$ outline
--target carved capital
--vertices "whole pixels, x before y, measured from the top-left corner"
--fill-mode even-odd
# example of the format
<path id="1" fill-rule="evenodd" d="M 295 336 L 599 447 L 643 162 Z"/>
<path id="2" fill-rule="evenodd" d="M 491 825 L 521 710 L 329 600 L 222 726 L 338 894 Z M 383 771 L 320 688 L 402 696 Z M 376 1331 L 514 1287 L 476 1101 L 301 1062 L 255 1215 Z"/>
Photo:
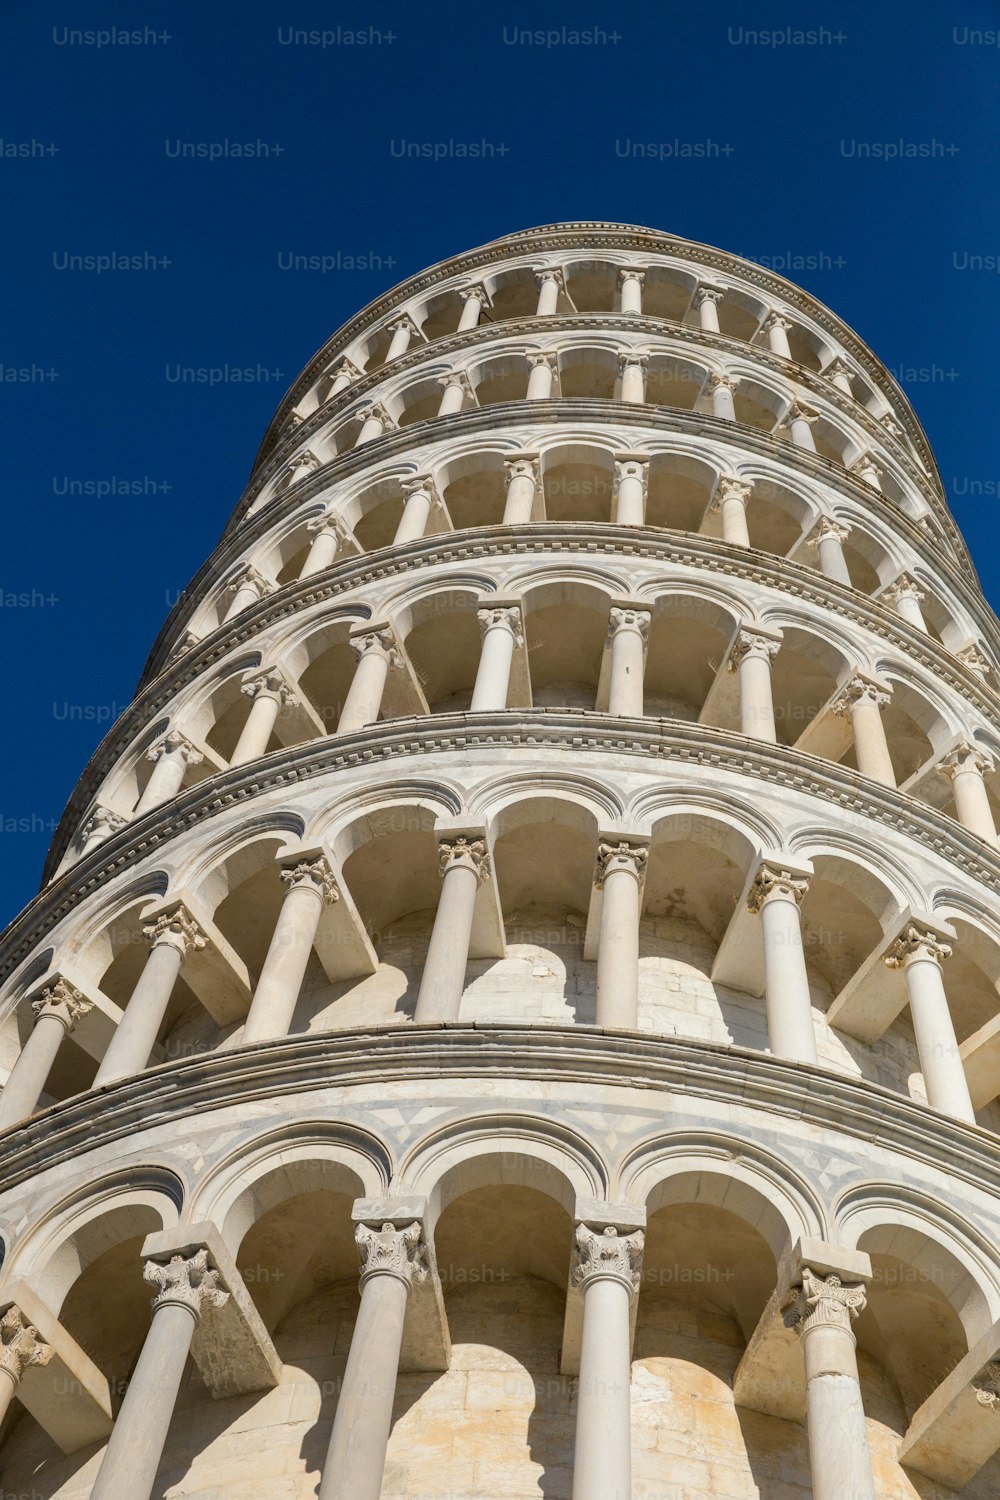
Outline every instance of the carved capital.
<path id="1" fill-rule="evenodd" d="M 1000 1362 L 989 1361 L 971 1382 L 971 1387 L 976 1393 L 976 1399 L 978 1403 L 991 1409 L 996 1410 L 1000 1401 Z"/>
<path id="2" fill-rule="evenodd" d="M 828 516 L 821 516 L 813 533 L 807 545 L 815 550 L 823 540 L 832 539 L 842 544 L 850 534 L 851 528 L 843 523 Z"/>
<path id="3" fill-rule="evenodd" d="M 877 487 L 879 481 L 884 472 L 883 468 L 874 458 L 871 454 L 865 453 L 860 456 L 851 467 L 849 472 L 854 476 L 873 487 Z"/>
<path id="4" fill-rule="evenodd" d="M 957 657 L 968 669 L 983 680 L 987 677 L 991 669 L 990 662 L 981 651 L 975 642 L 971 642 L 958 650 Z"/>
<path id="5" fill-rule="evenodd" d="M 629 843 L 626 839 L 616 843 L 602 842 L 598 845 L 596 864 L 595 883 L 596 889 L 601 889 L 609 875 L 621 871 L 626 871 L 641 881 L 644 875 L 648 861 L 648 849 L 645 845 Z"/>
<path id="6" fill-rule="evenodd" d="M 769 332 L 773 329 L 779 329 L 788 332 L 793 327 L 793 323 L 788 319 L 776 312 L 770 312 L 763 322 L 762 327 L 765 332 Z"/>
<path id="7" fill-rule="evenodd" d="M 884 956 L 883 962 L 891 969 L 905 968 L 908 963 L 921 960 L 933 960 L 939 964 L 952 955 L 952 948 L 939 934 L 929 929 L 911 923 L 905 931 L 891 946 Z"/>
<path id="8" fill-rule="evenodd" d="M 815 409 L 797 401 L 789 406 L 784 419 L 786 424 L 790 425 L 795 422 L 804 422 L 811 426 L 818 418 L 819 414 Z"/>
<path id="9" fill-rule="evenodd" d="M 771 660 L 778 652 L 782 643 L 769 635 L 748 626 L 739 630 L 728 657 L 728 671 L 735 672 L 743 661 L 749 659 L 763 660 L 769 664 Z"/>
<path id="10" fill-rule="evenodd" d="M 627 266 L 619 268 L 617 282 L 618 287 L 621 288 L 626 280 L 637 281 L 641 286 L 644 282 L 646 277 L 646 271 L 631 267 Z"/>
<path id="11" fill-rule="evenodd" d="M 535 453 L 522 452 L 508 457 L 503 461 L 506 473 L 506 485 L 509 486 L 513 480 L 523 478 L 529 479 L 537 487 L 540 481 L 539 455 Z"/>
<path id="12" fill-rule="evenodd" d="M 968 741 L 963 741 L 956 746 L 942 759 L 936 769 L 950 780 L 963 773 L 974 773 L 981 777 L 994 772 L 996 767 L 993 756 L 983 748 Z"/>
<path id="13" fill-rule="evenodd" d="M 361 1284 L 363 1289 L 366 1280 L 377 1275 L 391 1275 L 404 1283 L 409 1290 L 414 1281 L 424 1282 L 429 1274 L 428 1255 L 421 1224 L 416 1221 L 399 1229 L 390 1222 L 384 1222 L 377 1226 L 364 1223 L 358 1224 L 355 1230 L 355 1240 L 359 1251 Z"/>
<path id="14" fill-rule="evenodd" d="M 157 915 L 153 921 L 143 925 L 143 934 L 152 947 L 159 945 L 169 945 L 177 948 L 184 957 L 190 948 L 201 950 L 206 947 L 207 939 L 199 925 L 182 903 L 177 903 L 174 907 Z"/>
<path id="15" fill-rule="evenodd" d="M 480 883 L 489 878 L 491 871 L 491 865 L 486 840 L 481 838 L 469 838 L 465 836 L 439 840 L 438 847 L 439 874 L 443 878 L 451 868 L 458 866 L 474 870 Z"/>
<path id="16" fill-rule="evenodd" d="M 555 282 L 558 286 L 560 290 L 564 290 L 564 280 L 563 271 L 559 268 L 543 268 L 535 271 L 535 276 L 536 284 L 540 287 L 547 282 Z"/>
<path id="17" fill-rule="evenodd" d="M 618 358 L 619 369 L 624 370 L 630 367 L 637 367 L 644 369 L 648 364 L 650 357 L 648 352 L 629 350 L 619 353 Z"/>
<path id="18" fill-rule="evenodd" d="M 325 375 L 332 383 L 341 377 L 346 376 L 352 382 L 360 378 L 362 372 L 351 360 L 344 358 L 326 370 Z"/>
<path id="19" fill-rule="evenodd" d="M 853 1336 L 851 1326 L 866 1305 L 867 1296 L 865 1284 L 844 1284 L 838 1275 L 818 1276 L 809 1267 L 803 1267 L 801 1284 L 793 1290 L 792 1297 L 783 1310 L 783 1320 L 786 1326 L 803 1335 L 818 1326 L 837 1327 Z"/>
<path id="20" fill-rule="evenodd" d="M 555 374 L 558 369 L 558 355 L 553 352 L 535 352 L 526 353 L 527 362 L 532 368 L 545 365 Z"/>
<path id="21" fill-rule="evenodd" d="M 53 1352 L 50 1346 L 40 1339 L 34 1326 L 26 1322 L 20 1309 L 12 1304 L 0 1317 L 0 1369 L 17 1385 L 24 1371 L 31 1366 L 44 1366 L 49 1363 Z"/>
<path id="22" fill-rule="evenodd" d="M 484 309 L 491 305 L 489 295 L 482 283 L 475 283 L 459 289 L 459 294 L 463 301 L 478 300 Z"/>
<path id="23" fill-rule="evenodd" d="M 243 566 L 234 573 L 227 582 L 225 587 L 227 592 L 234 594 L 245 588 L 255 590 L 259 599 L 273 592 L 273 586 L 267 578 L 252 565 L 248 563 Z"/>
<path id="24" fill-rule="evenodd" d="M 886 412 L 878 418 L 880 425 L 893 437 L 898 439 L 903 437 L 903 429 L 895 420 L 893 416 L 890 412 Z"/>
<path id="25" fill-rule="evenodd" d="M 288 474 L 296 479 L 316 470 L 321 466 L 321 462 L 317 455 L 309 449 L 291 458 L 288 465 Z"/>
<path id="26" fill-rule="evenodd" d="M 305 887 L 318 891 L 326 905 L 339 900 L 340 895 L 333 872 L 326 858 L 322 856 L 311 861 L 307 860 L 283 867 L 279 871 L 279 877 L 289 890 Z"/>
<path id="27" fill-rule="evenodd" d="M 877 681 L 862 674 L 856 674 L 843 688 L 832 704 L 833 711 L 841 716 L 849 716 L 852 709 L 860 703 L 869 702 L 882 711 L 891 701 L 891 692 Z"/>
<path id="28" fill-rule="evenodd" d="M 93 1003 L 84 999 L 83 995 L 60 976 L 42 990 L 39 996 L 30 1002 L 36 1021 L 50 1017 L 59 1021 L 68 1034 L 79 1020 L 93 1009 Z"/>
<path id="29" fill-rule="evenodd" d="M 725 295 L 725 289 L 706 283 L 697 286 L 694 296 L 694 306 L 697 310 L 706 302 L 718 304 L 722 301 Z"/>
<path id="30" fill-rule="evenodd" d="M 723 388 L 731 390 L 735 390 L 740 385 L 740 380 L 736 377 L 726 373 L 712 372 L 709 377 L 709 383 L 712 390 Z"/>
<path id="31" fill-rule="evenodd" d="M 833 359 L 821 372 L 824 378 L 831 379 L 836 376 L 842 377 L 846 376 L 850 378 L 852 371 L 844 359 L 838 356 Z"/>
<path id="32" fill-rule="evenodd" d="M 306 531 L 316 536 L 327 534 L 334 536 L 339 544 L 347 539 L 347 528 L 340 517 L 330 512 L 326 512 L 309 520 L 306 525 Z"/>
<path id="33" fill-rule="evenodd" d="M 796 905 L 800 905 L 809 888 L 809 878 L 797 875 L 778 865 L 764 862 L 760 867 L 748 895 L 747 904 L 750 911 L 755 914 L 759 913 L 766 902 L 773 900 L 792 900 Z"/>
<path id="34" fill-rule="evenodd" d="M 400 478 L 400 488 L 407 497 L 416 493 L 423 493 L 429 496 L 433 501 L 436 497 L 436 491 L 433 476 L 427 472 Z"/>
<path id="35" fill-rule="evenodd" d="M 712 511 L 719 510 L 726 502 L 737 501 L 745 507 L 751 496 L 753 488 L 752 482 L 740 480 L 734 476 L 721 476 L 718 482 L 711 506 Z"/>
<path id="36" fill-rule="evenodd" d="M 898 604 L 901 598 L 907 597 L 913 599 L 919 603 L 926 598 L 925 592 L 920 589 L 916 582 L 910 575 L 903 574 L 882 591 L 881 598 L 894 605 Z"/>
<path id="37" fill-rule="evenodd" d="M 359 661 L 364 657 L 370 655 L 379 655 L 384 657 L 391 668 L 399 666 L 401 659 L 392 631 L 384 627 L 360 632 L 350 637 L 350 645 Z"/>
<path id="38" fill-rule="evenodd" d="M 179 1254 L 172 1256 L 166 1265 L 156 1261 L 146 1261 L 143 1272 L 144 1280 L 157 1290 L 152 1302 L 154 1314 L 160 1307 L 170 1304 L 185 1306 L 198 1322 L 205 1307 L 219 1308 L 229 1300 L 230 1293 L 218 1284 L 219 1272 L 208 1267 L 208 1250 L 203 1248 L 190 1257 Z"/>
<path id="39" fill-rule="evenodd" d="M 611 1279 L 624 1286 L 632 1298 L 640 1287 L 644 1238 L 642 1230 L 623 1236 L 612 1226 L 606 1226 L 602 1232 L 595 1232 L 584 1224 L 578 1224 L 575 1231 L 573 1264 L 571 1276 L 573 1284 L 586 1290 L 587 1286 L 600 1279 Z"/>
<path id="40" fill-rule="evenodd" d="M 393 420 L 384 405 L 376 402 L 358 411 L 357 417 L 363 424 L 371 420 L 378 420 L 384 430 L 394 426 Z"/>
<path id="41" fill-rule="evenodd" d="M 102 842 L 127 824 L 128 820 L 125 816 L 105 807 L 97 806 L 86 820 L 81 831 L 81 844 Z"/>
<path id="42" fill-rule="evenodd" d="M 645 455 L 637 455 L 622 454 L 616 455 L 614 470 L 614 482 L 617 489 L 623 479 L 633 479 L 639 481 L 643 486 L 644 494 L 648 483 L 649 471 L 649 457 Z"/>
<path id="43" fill-rule="evenodd" d="M 516 647 L 520 648 L 524 641 L 522 617 L 520 606 L 509 606 L 487 607 L 477 609 L 477 617 L 482 635 L 484 636 L 491 628 L 505 628 L 512 636 Z"/>
<path id="44" fill-rule="evenodd" d="M 255 700 L 259 697 L 266 697 L 274 700 L 282 707 L 295 699 L 295 691 L 292 685 L 281 671 L 275 668 L 262 668 L 246 676 L 240 687 L 240 693 Z"/>
<path id="45" fill-rule="evenodd" d="M 648 638 L 652 612 L 648 609 L 615 606 L 609 610 L 608 639 L 612 640 L 620 631 L 633 631 L 639 634 L 645 642 Z"/>
<path id="46" fill-rule="evenodd" d="M 391 321 L 387 326 L 389 332 L 393 334 L 400 330 L 405 329 L 411 333 L 419 335 L 420 331 L 412 317 L 408 314 L 402 314 Z"/>
<path id="47" fill-rule="evenodd" d="M 146 752 L 146 758 L 156 763 L 165 755 L 180 757 L 186 765 L 196 765 L 202 762 L 205 757 L 179 731 L 170 730 Z"/>
<path id="48" fill-rule="evenodd" d="M 465 395 L 473 396 L 474 392 L 466 371 L 453 371 L 448 374 L 438 378 L 437 384 L 445 389 L 454 386 L 460 387 Z"/>

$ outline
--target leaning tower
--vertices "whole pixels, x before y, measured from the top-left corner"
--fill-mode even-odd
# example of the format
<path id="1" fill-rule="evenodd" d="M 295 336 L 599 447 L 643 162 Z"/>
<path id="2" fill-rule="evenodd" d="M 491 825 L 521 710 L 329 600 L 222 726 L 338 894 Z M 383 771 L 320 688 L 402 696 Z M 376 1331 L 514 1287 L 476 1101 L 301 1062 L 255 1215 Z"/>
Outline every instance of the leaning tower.
<path id="1" fill-rule="evenodd" d="M 996 1500 L 1000 1481 L 1000 859 L 996 831 L 1000 642 L 918 421 L 881 364 L 837 316 L 785 280 L 727 253 L 632 225 L 572 222 L 514 234 L 435 266 L 382 296 L 326 343 L 279 407 L 229 525 L 165 625 L 132 703 L 86 767 L 56 835 L 41 892 L 0 939 L 0 1411 L 0 1494 L 39 1500 L 830 1500 Z"/>

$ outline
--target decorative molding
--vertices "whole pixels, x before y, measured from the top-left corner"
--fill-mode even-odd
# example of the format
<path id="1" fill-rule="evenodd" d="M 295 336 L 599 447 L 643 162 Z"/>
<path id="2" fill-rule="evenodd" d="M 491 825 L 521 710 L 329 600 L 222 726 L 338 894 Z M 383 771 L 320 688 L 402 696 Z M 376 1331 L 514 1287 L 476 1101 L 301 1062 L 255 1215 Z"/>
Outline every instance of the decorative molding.
<path id="1" fill-rule="evenodd" d="M 595 1232 L 583 1223 L 577 1225 L 574 1240 L 574 1253 L 571 1277 L 572 1283 L 585 1291 L 597 1280 L 612 1280 L 623 1286 L 631 1298 L 638 1292 L 640 1286 L 644 1241 L 644 1235 L 641 1230 L 622 1236 L 614 1226 L 607 1226 L 600 1232 Z"/>
<path id="2" fill-rule="evenodd" d="M 778 865 L 765 862 L 761 864 L 747 897 L 748 910 L 757 915 L 768 900 L 791 899 L 796 905 L 800 905 L 809 888 L 809 879 L 796 875 Z"/>
<path id="3" fill-rule="evenodd" d="M 213 1308 L 220 1308 L 230 1299 L 230 1293 L 219 1285 L 219 1271 L 208 1268 L 208 1250 L 203 1248 L 190 1257 L 178 1254 L 171 1257 L 167 1263 L 147 1260 L 143 1272 L 143 1279 L 157 1290 L 152 1302 L 153 1313 L 166 1304 L 184 1306 L 198 1322 L 206 1305 Z"/>
<path id="4" fill-rule="evenodd" d="M 362 1288 L 370 1278 L 380 1275 L 390 1275 L 399 1280 L 409 1289 L 414 1281 L 423 1282 L 429 1275 L 428 1255 L 421 1224 L 416 1221 L 399 1229 L 392 1222 L 383 1222 L 378 1227 L 365 1223 L 359 1223 L 354 1231 L 360 1259 L 360 1275 Z"/>
<path id="5" fill-rule="evenodd" d="M 279 879 L 285 884 L 289 891 L 303 887 L 312 888 L 320 894 L 325 904 L 332 904 L 340 899 L 340 892 L 331 867 L 324 856 L 310 861 L 301 861 L 284 867 L 279 870 Z"/>
<path id="6" fill-rule="evenodd" d="M 803 1335 L 818 1327 L 833 1327 L 853 1335 L 851 1326 L 867 1303 L 867 1291 L 864 1284 L 844 1284 L 837 1274 L 817 1275 L 808 1267 L 803 1267 L 801 1284 L 793 1290 L 792 1300 L 783 1308 L 783 1320 L 786 1326 Z"/>
<path id="7" fill-rule="evenodd" d="M 39 1338 L 37 1328 L 25 1321 L 21 1309 L 12 1304 L 0 1316 L 0 1370 L 9 1377 L 16 1387 L 26 1369 L 32 1366 L 44 1367 L 51 1361 L 53 1349 Z"/>
<path id="8" fill-rule="evenodd" d="M 890 947 L 885 954 L 883 960 L 887 967 L 894 969 L 905 968 L 909 962 L 922 960 L 932 960 L 940 964 L 952 954 L 952 946 L 941 939 L 941 935 L 935 931 L 910 924 L 906 930 Z"/>
<path id="9" fill-rule="evenodd" d="M 31 1001 L 31 1008 L 37 1022 L 43 1018 L 55 1018 L 64 1026 L 66 1033 L 70 1032 L 76 1023 L 93 1009 L 93 1002 L 88 1001 L 61 976 L 56 976 L 41 992 L 39 996 Z"/>

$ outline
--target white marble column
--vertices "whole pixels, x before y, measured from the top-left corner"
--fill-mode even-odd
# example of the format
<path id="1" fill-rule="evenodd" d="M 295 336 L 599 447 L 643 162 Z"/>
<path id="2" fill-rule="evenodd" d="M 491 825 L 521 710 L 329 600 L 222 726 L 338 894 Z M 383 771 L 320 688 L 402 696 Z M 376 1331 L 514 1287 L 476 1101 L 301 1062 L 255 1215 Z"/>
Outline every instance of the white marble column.
<path id="1" fill-rule="evenodd" d="M 642 884 L 648 859 L 648 847 L 625 839 L 615 843 L 601 842 L 598 847 L 595 883 L 602 892 L 597 961 L 596 1024 L 609 1029 L 636 1030 L 638 1023 L 638 971 Z"/>
<path id="2" fill-rule="evenodd" d="M 859 774 L 895 788 L 896 780 L 881 715 L 882 711 L 891 702 L 891 693 L 880 683 L 859 672 L 847 683 L 833 705 L 834 711 L 850 719 Z"/>
<path id="3" fill-rule="evenodd" d="M 799 906 L 808 889 L 808 879 L 772 863 L 763 862 L 748 897 L 749 909 L 761 915 L 765 978 L 765 997 L 769 1048 L 773 1056 L 815 1064 L 817 1059 L 809 986 L 803 949 Z"/>
<path id="4" fill-rule="evenodd" d="M 396 319 L 388 325 L 391 337 L 385 360 L 386 364 L 399 358 L 406 353 L 414 336 L 418 333 L 415 323 L 407 314 Z"/>
<path id="5" fill-rule="evenodd" d="M 982 748 L 964 740 L 949 752 L 937 768 L 952 784 L 958 820 L 964 827 L 992 845 L 997 846 L 997 830 L 984 778 L 995 771 L 995 763 L 992 756 Z"/>
<path id="6" fill-rule="evenodd" d="M 351 636 L 350 644 L 357 657 L 357 667 L 337 727 L 337 734 L 350 733 L 378 720 L 386 681 L 390 668 L 399 665 L 400 658 L 391 630 L 385 627 L 379 627 Z"/>
<path id="7" fill-rule="evenodd" d="M 793 1300 L 784 1311 L 785 1324 L 796 1329 L 802 1339 L 807 1395 L 807 1424 L 813 1500 L 876 1500 L 856 1356 L 856 1342 L 851 1325 L 866 1304 L 865 1284 L 843 1284 L 839 1275 L 818 1276 L 808 1267 L 803 1267 L 801 1285 L 793 1289 Z"/>
<path id="8" fill-rule="evenodd" d="M 554 353 L 535 353 L 527 355 L 527 361 L 530 367 L 530 372 L 526 394 L 527 400 L 547 400 L 552 396 L 558 364 L 557 357 Z"/>
<path id="9" fill-rule="evenodd" d="M 478 325 L 483 309 L 489 305 L 489 297 L 484 287 L 480 284 L 475 284 L 460 290 L 463 306 L 457 329 L 458 332 L 469 331 Z"/>
<path id="10" fill-rule="evenodd" d="M 56 976 L 30 1004 L 35 1018 L 32 1031 L 21 1052 L 0 1095 L 0 1128 L 4 1128 L 31 1115 L 35 1110 L 64 1037 L 71 1032 L 77 1021 L 93 1009 L 93 1005 L 60 976 Z"/>
<path id="11" fill-rule="evenodd" d="M 340 519 L 328 513 L 313 518 L 307 524 L 307 531 L 312 534 L 312 541 L 299 575 L 301 580 L 325 570 L 333 564 L 337 556 L 338 550 L 344 539 L 344 531 Z"/>
<path id="12" fill-rule="evenodd" d="M 612 1225 L 596 1232 L 581 1222 L 575 1232 L 572 1282 L 583 1291 L 583 1319 L 576 1413 L 572 1500 L 631 1500 L 630 1347 L 630 1310 L 640 1285 L 644 1234 L 640 1231 L 621 1236 Z"/>
<path id="13" fill-rule="evenodd" d="M 427 1251 L 418 1221 L 400 1228 L 388 1221 L 378 1226 L 360 1223 L 354 1232 L 361 1259 L 361 1302 L 341 1385 L 334 1423 L 319 1490 L 319 1500 L 379 1500 L 392 1419 L 406 1308 L 412 1282 L 427 1279 Z"/>
<path id="14" fill-rule="evenodd" d="M 421 474 L 402 481 L 401 486 L 405 496 L 404 508 L 391 545 L 398 546 L 420 539 L 425 533 L 435 495 L 433 479 L 427 474 Z"/>
<path id="15" fill-rule="evenodd" d="M 380 404 L 375 404 L 358 413 L 362 423 L 354 447 L 359 447 L 378 438 L 394 424 L 386 408 Z"/>
<path id="16" fill-rule="evenodd" d="M 205 1248 L 191 1257 L 173 1256 L 167 1265 L 150 1260 L 144 1267 L 144 1279 L 158 1290 L 152 1302 L 153 1319 L 134 1369 L 89 1500 L 150 1500 L 195 1331 L 206 1309 L 222 1307 L 231 1294 L 218 1284 L 219 1272 L 208 1268 Z"/>
<path id="17" fill-rule="evenodd" d="M 975 1116 L 943 981 L 942 964 L 951 954 L 952 948 L 934 931 L 912 924 L 890 949 L 884 960 L 888 967 L 903 969 L 924 1085 L 930 1107 L 961 1121 L 975 1124 Z"/>
<path id="18" fill-rule="evenodd" d="M 694 304 L 699 316 L 699 324 L 702 330 L 716 333 L 720 332 L 718 308 L 725 294 L 723 289 L 705 284 L 697 287 L 694 298 Z"/>
<path id="19" fill-rule="evenodd" d="M 233 593 L 233 598 L 223 618 L 223 624 L 232 620 L 246 609 L 273 591 L 273 584 L 255 568 L 249 564 L 242 567 L 227 583 L 226 588 Z"/>
<path id="20" fill-rule="evenodd" d="M 643 688 L 646 648 L 651 620 L 651 609 L 613 606 L 609 611 L 610 675 L 608 713 L 614 716 L 642 717 L 644 712 L 643 699 Z"/>
<path id="21" fill-rule="evenodd" d="M 481 654 L 470 706 L 470 712 L 498 711 L 506 709 L 514 650 L 523 645 L 523 626 L 520 605 L 480 607 L 477 616 L 482 634 Z"/>
<path id="22" fill-rule="evenodd" d="M 643 310 L 642 305 L 642 297 L 645 272 L 631 267 L 624 267 L 619 270 L 617 282 L 620 294 L 620 313 L 625 314 L 641 315 Z"/>
<path id="23" fill-rule="evenodd" d="M 207 940 L 197 923 L 183 905 L 179 903 L 171 910 L 160 914 L 155 921 L 143 926 L 143 934 L 151 946 L 145 965 L 96 1074 L 93 1087 L 97 1088 L 142 1071 L 146 1068 L 169 1004 L 175 984 L 189 949 L 204 949 Z"/>
<path id="24" fill-rule="evenodd" d="M 785 420 L 788 426 L 792 442 L 809 452 L 817 452 L 812 432 L 812 425 L 818 418 L 818 412 L 798 402 L 789 407 Z"/>
<path id="25" fill-rule="evenodd" d="M 620 453 L 615 455 L 614 479 L 616 498 L 615 523 L 624 526 L 641 526 L 645 524 L 645 509 L 649 468 L 649 454 Z"/>
<path id="26" fill-rule="evenodd" d="M 710 377 L 710 383 L 712 398 L 713 415 L 726 420 L 735 421 L 736 417 L 734 398 L 734 390 L 737 383 L 734 378 L 726 374 L 712 373 Z"/>
<path id="27" fill-rule="evenodd" d="M 849 473 L 880 493 L 882 488 L 881 481 L 884 470 L 871 454 L 866 454 L 861 455 L 851 467 Z"/>
<path id="28" fill-rule="evenodd" d="M 278 716 L 283 707 L 296 700 L 294 689 L 282 672 L 272 668 L 264 668 L 251 673 L 242 683 L 240 692 L 252 700 L 251 709 L 230 759 L 230 766 L 236 767 L 257 759 L 266 753 Z"/>
<path id="29" fill-rule="evenodd" d="M 281 486 L 282 490 L 288 490 L 317 470 L 321 466 L 319 457 L 310 450 L 306 450 L 292 457 L 289 463 Z"/>
<path id="30" fill-rule="evenodd" d="M 456 414 L 462 410 L 467 396 L 471 399 L 473 394 L 467 375 L 463 372 L 453 372 L 447 376 L 439 378 L 438 383 L 442 388 L 442 395 L 437 414 L 438 418 Z"/>
<path id="31" fill-rule="evenodd" d="M 535 278 L 539 291 L 536 313 L 538 317 L 553 316 L 557 311 L 560 294 L 563 288 L 563 273 L 557 269 L 546 269 L 535 273 Z"/>
<path id="32" fill-rule="evenodd" d="M 623 402 L 642 405 L 645 401 L 645 369 L 649 360 L 649 354 L 629 350 L 619 355 L 619 367 L 621 371 L 620 398 Z"/>
<path id="33" fill-rule="evenodd" d="M 821 372 L 824 377 L 830 381 L 838 390 L 847 395 L 853 397 L 853 390 L 851 382 L 850 368 L 842 358 L 836 356 Z"/>
<path id="34" fill-rule="evenodd" d="M 720 512 L 724 541 L 740 547 L 750 547 L 750 541 L 746 517 L 746 508 L 752 494 L 753 486 L 751 482 L 743 481 L 723 475 L 718 482 L 711 508 Z"/>
<path id="35" fill-rule="evenodd" d="M 469 951 L 476 896 L 480 884 L 491 876 L 490 861 L 486 838 L 459 836 L 438 841 L 438 858 L 442 884 L 413 1018 L 418 1022 L 458 1020 L 459 1016 Z"/>
<path id="36" fill-rule="evenodd" d="M 88 854 L 127 824 L 128 818 L 108 808 L 98 805 L 89 816 L 81 831 L 80 858 Z"/>
<path id="37" fill-rule="evenodd" d="M 777 738 L 773 702 L 771 675 L 771 663 L 780 648 L 781 640 L 768 633 L 746 627 L 739 629 L 728 659 L 728 670 L 739 674 L 741 730 L 744 735 L 775 743 Z"/>
<path id="38" fill-rule="evenodd" d="M 956 650 L 956 656 L 972 673 L 982 681 L 987 681 L 991 670 L 990 660 L 984 655 L 976 641 L 970 641 Z"/>
<path id="39" fill-rule="evenodd" d="M 827 516 L 821 516 L 808 546 L 816 551 L 820 570 L 827 577 L 847 587 L 853 586 L 842 545 L 850 534 L 850 527 Z"/>
<path id="40" fill-rule="evenodd" d="M 279 878 L 286 887 L 286 892 L 241 1037 L 243 1045 L 287 1036 L 324 907 L 339 899 L 339 892 L 330 865 L 324 857 L 300 861 L 279 870 Z"/>
<path id="41" fill-rule="evenodd" d="M 24 1371 L 33 1366 L 45 1367 L 52 1358 L 53 1349 L 39 1337 L 37 1329 L 27 1321 L 19 1308 L 12 1304 L 0 1317 L 0 1425 L 6 1416 L 12 1400 L 16 1394 Z M 15 1492 L 10 1492 L 11 1500 L 16 1500 Z"/>
<path id="42" fill-rule="evenodd" d="M 331 383 L 325 397 L 326 402 L 350 386 L 363 373 L 349 360 L 343 359 L 336 368 L 328 372 Z"/>
<path id="43" fill-rule="evenodd" d="M 762 325 L 763 330 L 767 336 L 769 349 L 774 353 L 786 359 L 791 359 L 791 353 L 787 335 L 793 325 L 789 320 L 776 313 L 772 313 L 767 316 Z"/>
<path id="44" fill-rule="evenodd" d="M 154 762 L 154 769 L 135 807 L 133 816 L 138 817 L 172 798 L 179 791 L 188 766 L 200 764 L 205 757 L 178 731 L 170 730 L 146 752 L 146 758 Z"/>
<path id="45" fill-rule="evenodd" d="M 536 491 L 540 481 L 538 454 L 523 452 L 505 459 L 506 483 L 506 498 L 503 525 L 527 524 L 532 520 Z"/>
<path id="46" fill-rule="evenodd" d="M 921 602 L 927 596 L 919 587 L 914 579 L 907 574 L 903 574 L 886 588 L 879 597 L 894 608 L 900 617 L 916 628 L 927 634 L 927 626 L 920 607 Z"/>

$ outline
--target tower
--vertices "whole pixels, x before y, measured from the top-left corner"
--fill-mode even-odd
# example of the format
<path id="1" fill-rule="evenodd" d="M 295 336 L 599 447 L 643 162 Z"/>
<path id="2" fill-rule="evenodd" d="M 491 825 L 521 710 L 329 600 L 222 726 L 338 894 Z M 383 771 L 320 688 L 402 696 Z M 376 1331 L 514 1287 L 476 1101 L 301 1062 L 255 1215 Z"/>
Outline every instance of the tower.
<path id="1" fill-rule="evenodd" d="M 727 253 L 635 226 L 581 222 L 516 233 L 415 276 L 362 311 L 307 366 L 276 413 L 234 517 L 160 633 L 134 700 L 87 766 L 57 832 L 41 892 L 1 939 L 0 1390 L 4 1488 L 58 1500 L 217 1496 L 382 1500 L 814 1497 L 995 1496 L 1000 1482 L 1000 1144 L 1000 863 L 994 819 L 1000 643 L 919 423 L 881 363 L 833 313 L 781 278 Z"/>

